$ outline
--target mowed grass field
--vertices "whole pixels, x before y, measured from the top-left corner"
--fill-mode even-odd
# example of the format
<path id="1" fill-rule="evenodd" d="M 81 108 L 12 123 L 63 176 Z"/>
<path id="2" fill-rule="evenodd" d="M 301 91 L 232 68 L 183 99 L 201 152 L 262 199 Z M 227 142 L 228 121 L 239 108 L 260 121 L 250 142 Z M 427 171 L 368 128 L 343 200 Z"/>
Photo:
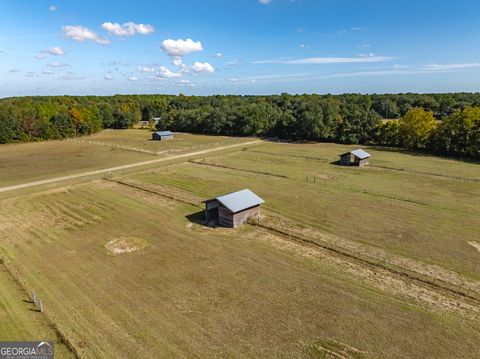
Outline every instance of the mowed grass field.
<path id="1" fill-rule="evenodd" d="M 0 200 L 0 255 L 11 263 L 28 288 L 33 288 L 45 304 L 44 320 L 23 301 L 28 297 L 5 271 L 0 272 L 0 312 L 0 339 L 11 340 L 21 335 L 43 339 L 57 337 L 46 321 L 49 317 L 82 357 L 284 357 L 313 358 L 336 357 L 377 358 L 476 358 L 480 356 L 480 308 L 477 302 L 455 302 L 452 296 L 415 283 L 354 262 L 349 262 L 315 248 L 292 242 L 260 226 L 246 225 L 236 230 L 203 227 L 199 222 L 202 199 L 248 187 L 266 200 L 261 224 L 278 217 L 314 236 L 319 234 L 359 245 L 423 264 L 434 264 L 478 284 L 480 252 L 473 244 L 480 243 L 479 165 L 445 159 L 368 149 L 373 155 L 372 166 L 360 169 L 332 165 L 337 155 L 353 147 L 329 144 L 288 144 L 267 142 L 240 150 L 212 153 L 193 162 L 161 163 L 150 169 L 112 178 L 146 187 L 150 192 L 100 179 L 78 184 L 57 184 L 57 188 L 25 192 Z M 206 148 L 231 144 L 241 140 L 212 138 L 192 135 L 190 141 Z M 51 173 L 66 171 L 64 162 L 49 161 Z M 138 143 L 137 132 L 112 132 Z M 90 148 L 110 151 L 109 147 L 75 143 Z M 126 154 L 154 157 L 126 150 Z M 394 290 L 404 286 L 403 294 Z"/>
<path id="2" fill-rule="evenodd" d="M 2 267 L 0 267 L 0 341 L 30 341 L 34 340 L 45 341 L 55 341 L 55 355 L 60 358 L 74 358 L 73 354 L 60 340 L 56 332 L 50 327 L 42 314 L 38 312 L 20 286 L 13 280 L 8 272 Z"/>
<path id="3" fill-rule="evenodd" d="M 163 141 L 153 141 L 151 138 L 153 133 L 149 130 L 128 129 L 124 130 L 110 130 L 80 139 L 86 141 L 92 141 L 105 144 L 105 145 L 124 146 L 131 148 L 156 152 L 162 155 L 167 155 L 170 153 L 175 153 L 211 147 L 238 143 L 245 140 L 245 138 L 230 137 L 224 136 L 216 136 L 200 135 L 185 133 L 175 133 L 173 141 L 169 140 Z"/>
<path id="4" fill-rule="evenodd" d="M 53 141 L 33 143 L 4 145 L 0 145 L 0 187 L 68 175 L 118 166 L 154 159 L 158 156 L 134 150 L 135 148 L 153 150 L 162 152 L 162 156 L 175 155 L 192 151 L 230 145 L 252 140 L 248 138 L 234 138 L 218 136 L 204 136 L 184 134 L 178 134 L 174 141 L 151 141 L 151 132 L 144 130 L 108 130 L 94 135 L 78 138 L 73 141 Z M 130 148 L 122 148 L 116 146 L 126 146 Z M 112 146 L 102 145 L 104 143 Z"/>
<path id="5" fill-rule="evenodd" d="M 131 174 L 132 178 L 150 183 L 169 186 L 189 192 L 203 198 L 207 198 L 241 188 L 250 188 L 266 200 L 265 208 L 296 223 L 330 234 L 425 263 L 438 265 L 462 274 L 475 280 L 480 280 L 480 253 L 471 243 L 480 242 L 480 165 L 427 156 L 420 156 L 368 149 L 373 155 L 372 166 L 363 168 L 344 167 L 333 164 L 338 155 L 353 147 L 329 144 L 289 144 L 271 143 L 242 151 L 224 155 L 219 154 L 191 163 L 185 163 L 157 171 Z"/>
<path id="6" fill-rule="evenodd" d="M 452 315 L 435 313 L 368 287 L 328 263 L 303 257 L 268 244 L 271 236 L 249 225 L 236 231 L 226 229 L 209 229 L 189 221 L 187 217 L 196 212 L 198 208 L 116 184 L 98 181 L 20 197 L 2 200 L 1 243 L 4 255 L 12 261 L 26 282 L 37 290 L 47 308 L 81 354 L 87 357 L 324 357 L 326 348 L 355 357 L 477 357 L 480 353 L 480 323 Z M 114 255 L 115 249 L 133 251 Z"/>

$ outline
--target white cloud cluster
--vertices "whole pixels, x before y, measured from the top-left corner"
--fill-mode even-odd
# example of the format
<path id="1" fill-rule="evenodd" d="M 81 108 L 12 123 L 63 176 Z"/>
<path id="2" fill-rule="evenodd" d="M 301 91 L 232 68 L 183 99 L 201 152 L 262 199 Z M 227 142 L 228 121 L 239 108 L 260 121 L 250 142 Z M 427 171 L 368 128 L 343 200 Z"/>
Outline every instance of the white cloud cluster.
<path id="1" fill-rule="evenodd" d="M 47 57 L 49 55 L 57 56 L 61 56 L 65 55 L 65 53 L 63 49 L 61 47 L 55 46 L 56 47 L 52 47 L 52 48 L 39 51 L 35 57 L 38 59 L 43 59 Z"/>
<path id="2" fill-rule="evenodd" d="M 54 5 L 50 5 L 49 7 L 49 11 L 50 11 L 54 12 L 58 10 L 58 7 Z"/>
<path id="3" fill-rule="evenodd" d="M 72 40 L 80 42 L 91 41 L 104 45 L 108 45 L 110 42 L 108 39 L 100 37 L 97 33 L 85 27 L 81 26 L 74 26 L 68 25 L 70 26 L 63 26 L 62 29 L 66 37 Z"/>
<path id="4" fill-rule="evenodd" d="M 118 23 L 106 22 L 100 26 L 104 29 L 109 33 L 113 35 L 120 36 L 132 36 L 136 34 L 147 35 L 155 32 L 154 26 L 147 24 L 137 24 L 133 22 L 127 22 L 122 25 Z"/>
<path id="5" fill-rule="evenodd" d="M 157 76 L 161 78 L 171 79 L 172 78 L 178 78 L 182 76 L 182 73 L 180 72 L 173 72 L 167 68 L 161 65 Z"/>
<path id="6" fill-rule="evenodd" d="M 171 39 L 167 39 L 162 42 L 161 48 L 164 52 L 170 56 L 175 57 L 182 57 L 196 51 L 203 51 L 203 47 L 200 41 L 195 42 L 191 39 L 182 40 L 182 39 L 175 40 Z"/>
<path id="7" fill-rule="evenodd" d="M 177 85 L 187 87 L 194 87 L 197 85 L 193 83 L 189 80 L 183 79 L 178 82 L 177 81 Z"/>
<path id="8" fill-rule="evenodd" d="M 203 63 L 196 61 L 192 66 L 192 70 L 196 73 L 201 74 L 199 73 L 204 73 L 209 74 L 214 72 L 215 70 L 213 66 L 207 62 Z"/>
<path id="9" fill-rule="evenodd" d="M 146 66 L 137 66 L 137 70 L 138 72 L 147 73 L 151 73 L 155 72 L 155 68 L 154 67 Z"/>
<path id="10" fill-rule="evenodd" d="M 267 5 L 271 3 L 271 0 L 259 0 L 259 3 L 263 5 Z"/>
<path id="11" fill-rule="evenodd" d="M 66 63 L 64 63 L 54 62 L 47 65 L 53 68 L 58 68 L 69 67 L 70 65 Z"/>
<path id="12" fill-rule="evenodd" d="M 60 47 L 56 46 L 54 47 L 53 47 L 48 50 L 50 54 L 58 56 L 63 56 L 65 53 L 63 49 Z"/>

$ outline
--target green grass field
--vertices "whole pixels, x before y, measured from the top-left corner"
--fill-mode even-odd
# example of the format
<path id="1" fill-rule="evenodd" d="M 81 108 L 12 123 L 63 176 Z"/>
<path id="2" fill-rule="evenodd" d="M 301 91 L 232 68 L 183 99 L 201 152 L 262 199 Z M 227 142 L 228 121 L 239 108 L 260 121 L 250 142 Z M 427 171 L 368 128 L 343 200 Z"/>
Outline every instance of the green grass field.
<path id="1" fill-rule="evenodd" d="M 207 198 L 239 188 L 250 188 L 267 200 L 265 208 L 277 214 L 318 230 L 429 264 L 436 264 L 460 273 L 476 280 L 480 279 L 479 253 L 469 242 L 479 241 L 480 215 L 480 166 L 448 160 L 373 150 L 373 166 L 361 169 L 340 167 L 331 163 L 337 154 L 347 150 L 345 146 L 322 144 L 314 145 L 268 144 L 246 151 L 208 157 L 204 163 L 186 163 L 164 170 L 133 174 L 131 178 L 156 184 L 171 186 Z M 273 175 L 256 174 L 255 171 L 269 173 Z M 215 166 L 235 167 L 235 170 Z"/>
<path id="2" fill-rule="evenodd" d="M 35 307 L 29 301 L 31 300 L 19 285 L 13 280 L 8 272 L 2 267 L 0 267 L 0 341 L 30 341 L 34 340 L 45 341 L 55 341 L 55 353 L 58 358 L 73 358 L 74 356 L 64 344 L 62 344 L 56 332 L 50 327 L 43 314 L 37 312 Z"/>
<path id="3" fill-rule="evenodd" d="M 216 357 L 237 356 L 270 357 L 274 356 L 305 357 L 323 343 L 341 343 L 365 352 L 365 356 L 446 357 L 455 354 L 470 358 L 479 354 L 480 324 L 452 316 L 436 314 L 366 287 L 344 273 L 333 270 L 327 263 L 303 258 L 271 246 L 261 239 L 263 234 L 248 226 L 236 231 L 226 229 L 210 230 L 190 223 L 186 217 L 198 209 L 124 187 L 98 182 L 2 201 L 2 208 L 11 213 L 14 208 L 17 216 L 5 216 L 1 226 L 2 245 L 8 257 L 15 263 L 23 278 L 36 289 L 75 346 L 87 357 L 136 357 L 153 356 L 160 357 L 183 356 Z M 113 255 L 105 246 L 112 242 L 138 250 L 129 253 Z"/>
<path id="4" fill-rule="evenodd" d="M 165 141 L 155 141 L 151 140 L 152 132 L 148 130 L 126 129 L 128 130 L 115 130 L 103 131 L 97 134 L 83 138 L 82 141 L 92 141 L 105 144 L 105 145 L 124 146 L 135 149 L 157 152 L 161 155 L 167 155 L 170 153 L 175 153 L 215 146 L 225 145 L 237 143 L 246 139 L 242 138 L 219 136 L 198 135 L 185 133 L 175 133 L 173 141 L 169 140 Z"/>
<path id="5" fill-rule="evenodd" d="M 79 138 L 74 141 L 53 141 L 33 143 L 4 145 L 0 146 L 0 186 L 7 186 L 50 178 L 134 163 L 157 158 L 151 154 L 139 152 L 135 148 L 159 151 L 165 156 L 172 155 L 249 141 L 249 138 L 234 138 L 218 136 L 204 136 L 185 134 L 178 134 L 173 141 L 151 141 L 151 132 L 144 130 L 115 130 L 106 131 L 90 136 Z M 115 148 L 101 144 L 116 145 Z M 125 149 L 116 146 L 127 146 Z"/>
<path id="6" fill-rule="evenodd" d="M 266 200 L 261 223 L 275 225 L 280 220 L 314 241 L 322 237 L 396 258 L 399 263 L 436 266 L 478 285 L 480 252 L 472 243 L 480 243 L 479 165 L 445 159 L 368 149 L 373 155 L 372 166 L 365 168 L 343 168 L 330 163 L 350 146 L 327 144 L 294 144 L 266 143 L 234 152 L 215 153 L 193 161 L 160 166 L 112 178 L 146 188 L 142 190 L 104 180 L 87 181 L 0 199 L 0 254 L 11 263 L 28 288 L 33 288 L 46 305 L 45 315 L 27 310 L 26 295 L 5 271 L 0 272 L 0 339 L 48 335 L 48 317 L 83 357 L 188 357 L 409 358 L 476 358 L 480 356 L 480 305 L 474 301 L 310 245 L 299 243 L 260 226 L 247 225 L 235 230 L 201 226 L 201 199 L 248 187 Z M 190 137 L 201 146 L 216 146 L 201 136 Z M 52 173 L 65 171 L 64 164 L 51 161 Z M 134 143 L 138 132 L 116 132 Z"/>

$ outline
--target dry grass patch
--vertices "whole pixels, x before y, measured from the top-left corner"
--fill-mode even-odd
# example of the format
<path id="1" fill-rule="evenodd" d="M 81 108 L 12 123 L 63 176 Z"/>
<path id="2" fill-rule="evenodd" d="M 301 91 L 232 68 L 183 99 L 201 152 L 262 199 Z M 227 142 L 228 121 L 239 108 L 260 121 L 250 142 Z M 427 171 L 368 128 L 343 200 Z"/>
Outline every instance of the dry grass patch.
<path id="1" fill-rule="evenodd" d="M 148 242 L 142 238 L 131 236 L 123 237 L 111 240 L 105 246 L 108 252 L 114 255 L 129 253 L 140 250 L 144 249 L 148 246 Z"/>

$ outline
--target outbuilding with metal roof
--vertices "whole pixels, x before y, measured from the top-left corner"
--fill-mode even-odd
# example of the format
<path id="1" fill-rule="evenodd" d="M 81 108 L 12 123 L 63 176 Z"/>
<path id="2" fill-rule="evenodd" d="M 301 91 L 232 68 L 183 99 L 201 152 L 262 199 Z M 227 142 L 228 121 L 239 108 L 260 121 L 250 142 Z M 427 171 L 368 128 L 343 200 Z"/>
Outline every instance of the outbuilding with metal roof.
<path id="1" fill-rule="evenodd" d="M 153 133 L 152 134 L 152 140 L 156 141 L 169 140 L 173 139 L 173 135 L 175 135 L 170 131 L 158 131 Z"/>
<path id="2" fill-rule="evenodd" d="M 357 149 L 340 155 L 340 159 L 339 164 L 345 166 L 353 166 L 362 167 L 368 164 L 371 156 L 369 153 L 361 149 Z"/>
<path id="3" fill-rule="evenodd" d="M 234 192 L 204 201 L 206 208 L 205 207 L 206 223 L 215 222 L 222 226 L 234 228 L 241 224 L 245 223 L 248 219 L 254 217 L 259 219 L 260 213 L 260 205 L 264 203 L 264 200 L 259 197 L 249 189 L 245 189 L 240 191 Z"/>

